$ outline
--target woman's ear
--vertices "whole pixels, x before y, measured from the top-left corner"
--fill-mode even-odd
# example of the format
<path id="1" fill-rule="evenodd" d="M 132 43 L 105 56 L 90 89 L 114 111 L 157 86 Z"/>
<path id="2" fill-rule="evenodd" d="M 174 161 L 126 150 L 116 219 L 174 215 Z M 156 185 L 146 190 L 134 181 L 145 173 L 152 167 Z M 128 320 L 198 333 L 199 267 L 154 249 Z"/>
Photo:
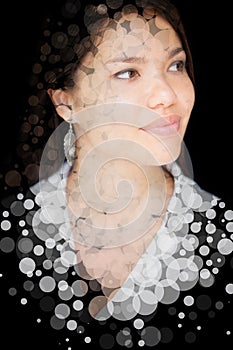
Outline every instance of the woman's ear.
<path id="1" fill-rule="evenodd" d="M 55 107 L 58 114 L 66 121 L 67 121 L 70 119 L 71 113 L 72 108 L 71 97 L 67 92 L 61 89 L 54 90 L 52 89 L 48 89 L 47 92 L 51 99 Z"/>

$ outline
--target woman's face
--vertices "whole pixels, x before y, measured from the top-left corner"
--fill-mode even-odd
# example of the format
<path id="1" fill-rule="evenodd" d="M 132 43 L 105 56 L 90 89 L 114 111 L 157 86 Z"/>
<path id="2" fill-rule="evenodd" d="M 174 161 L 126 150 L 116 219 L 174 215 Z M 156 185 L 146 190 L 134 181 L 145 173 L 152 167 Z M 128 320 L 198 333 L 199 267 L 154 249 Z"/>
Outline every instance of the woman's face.
<path id="1" fill-rule="evenodd" d="M 101 133 L 95 128 L 80 138 L 81 147 L 88 143 L 91 147 L 102 140 L 103 131 L 109 137 L 117 138 L 121 137 L 138 142 L 152 152 L 158 164 L 166 164 L 176 159 L 180 152 L 180 148 L 194 102 L 194 88 L 185 68 L 186 56 L 179 38 L 170 24 L 160 16 L 147 21 L 140 17 L 132 14 L 115 22 L 115 26 L 111 25 L 103 32 L 102 36 L 96 39 L 96 45 L 97 49 L 95 53 L 89 52 L 83 60 L 74 77 L 75 85 L 71 92 L 74 114 L 84 108 L 112 103 L 131 104 L 145 108 L 145 112 L 150 110 L 155 117 L 154 122 L 148 124 L 147 120 L 143 124 L 143 114 L 141 126 L 129 127 L 120 123 L 102 127 Z"/>

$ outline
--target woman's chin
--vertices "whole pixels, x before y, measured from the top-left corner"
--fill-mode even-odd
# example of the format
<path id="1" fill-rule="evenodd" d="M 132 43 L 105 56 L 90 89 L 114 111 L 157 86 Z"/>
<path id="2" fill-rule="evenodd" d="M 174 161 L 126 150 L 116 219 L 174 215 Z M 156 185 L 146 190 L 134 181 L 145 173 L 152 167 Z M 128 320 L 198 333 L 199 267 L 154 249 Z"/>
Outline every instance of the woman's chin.
<path id="1" fill-rule="evenodd" d="M 148 166 L 161 166 L 169 164 L 177 160 L 180 155 L 181 151 L 181 144 L 179 143 L 173 143 L 173 147 L 166 147 L 166 145 L 165 145 L 158 150 L 159 149 L 153 150 L 152 150 L 150 156 L 148 153 L 148 157 L 143 158 L 143 165 Z"/>

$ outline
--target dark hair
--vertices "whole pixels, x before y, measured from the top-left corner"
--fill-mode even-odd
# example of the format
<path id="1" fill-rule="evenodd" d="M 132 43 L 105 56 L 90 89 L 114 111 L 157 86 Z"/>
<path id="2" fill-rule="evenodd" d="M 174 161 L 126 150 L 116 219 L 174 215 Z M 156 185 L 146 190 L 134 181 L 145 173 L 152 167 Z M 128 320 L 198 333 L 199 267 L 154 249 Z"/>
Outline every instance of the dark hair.
<path id="1" fill-rule="evenodd" d="M 179 36 L 187 56 L 187 71 L 192 81 L 194 82 L 193 64 L 189 46 L 183 24 L 181 20 L 179 12 L 175 6 L 168 0 L 105 0 L 105 2 L 96 0 L 85 1 L 73 0 L 58 0 L 56 8 L 53 8 L 51 17 L 45 19 L 43 31 L 44 37 L 40 49 L 42 62 L 38 65 L 44 69 L 36 69 L 42 73 L 33 74 L 32 81 L 39 83 L 46 89 L 51 88 L 55 89 L 62 88 L 68 88 L 74 85 L 73 78 L 73 74 L 80 63 L 80 61 L 90 49 L 95 49 L 91 38 L 106 22 L 110 18 L 116 20 L 122 11 L 133 11 L 137 10 L 139 15 L 144 15 L 145 8 L 155 9 L 155 15 L 159 13 L 170 23 Z"/>

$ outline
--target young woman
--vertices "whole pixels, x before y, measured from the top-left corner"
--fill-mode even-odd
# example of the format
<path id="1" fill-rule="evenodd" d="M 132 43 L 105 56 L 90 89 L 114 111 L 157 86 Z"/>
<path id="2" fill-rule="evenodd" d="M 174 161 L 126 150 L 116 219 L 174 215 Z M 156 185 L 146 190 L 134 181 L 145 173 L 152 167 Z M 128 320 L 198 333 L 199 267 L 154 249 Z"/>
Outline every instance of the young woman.
<path id="1" fill-rule="evenodd" d="M 57 22 L 57 30 L 52 32 L 46 27 L 44 34 L 47 41 L 41 47 L 41 61 L 49 64 L 46 73 L 38 62 L 34 67 L 34 77 L 40 90 L 46 91 L 61 121 L 50 137 L 41 157 L 39 179 L 26 195 L 19 194 L 4 215 L 20 216 L 21 235 L 16 245 L 20 258 L 19 269 L 26 278 L 26 291 L 40 301 L 41 313 L 45 313 L 50 327 L 61 334 L 53 348 L 72 349 L 79 345 L 85 348 L 92 344 L 95 349 L 158 347 L 164 348 L 175 345 L 184 347 L 230 342 L 232 325 L 227 315 L 232 305 L 233 283 L 228 272 L 232 267 L 232 213 L 219 198 L 201 189 L 192 178 L 192 166 L 183 140 L 195 99 L 192 59 L 183 26 L 178 12 L 168 0 L 134 1 L 109 1 L 105 3 L 96 1 L 86 2 L 65 2 L 62 7 L 64 22 Z M 31 105 L 38 107 L 45 101 L 41 91 L 30 99 Z M 6 232 L 10 221 L 4 218 L 2 226 Z M 42 71 L 44 79 L 43 85 L 38 78 Z"/>

